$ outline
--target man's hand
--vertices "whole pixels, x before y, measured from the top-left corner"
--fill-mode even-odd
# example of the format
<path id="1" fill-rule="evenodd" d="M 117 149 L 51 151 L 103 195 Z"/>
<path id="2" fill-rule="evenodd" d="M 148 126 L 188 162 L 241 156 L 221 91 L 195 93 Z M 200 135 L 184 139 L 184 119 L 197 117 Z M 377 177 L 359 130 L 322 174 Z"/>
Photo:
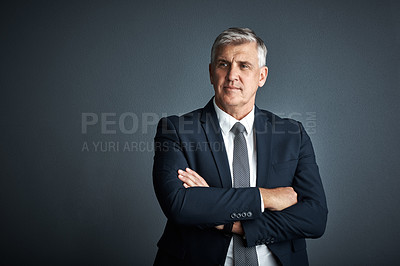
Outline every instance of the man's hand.
<path id="1" fill-rule="evenodd" d="M 193 170 L 189 169 L 191 168 L 186 168 L 185 171 L 184 171 L 180 169 L 178 171 L 178 178 L 183 182 L 183 186 L 186 188 L 199 186 L 202 187 L 209 187 L 209 186 L 205 180 L 198 174 Z"/>
<path id="2" fill-rule="evenodd" d="M 243 227 L 242 226 L 240 221 L 237 221 L 233 223 L 232 232 L 232 233 L 240 235 L 244 235 Z M 223 230 L 224 229 L 224 225 L 219 225 L 214 227 L 219 230 Z"/>
<path id="3" fill-rule="evenodd" d="M 240 221 L 235 221 L 237 222 L 234 222 L 232 229 L 232 233 L 240 235 L 244 235 L 243 227 L 242 226 Z"/>
<path id="4" fill-rule="evenodd" d="M 289 207 L 297 203 L 297 194 L 292 187 L 280 187 L 272 189 L 260 188 L 259 188 L 265 208 L 270 210 L 273 211 L 280 211 Z"/>

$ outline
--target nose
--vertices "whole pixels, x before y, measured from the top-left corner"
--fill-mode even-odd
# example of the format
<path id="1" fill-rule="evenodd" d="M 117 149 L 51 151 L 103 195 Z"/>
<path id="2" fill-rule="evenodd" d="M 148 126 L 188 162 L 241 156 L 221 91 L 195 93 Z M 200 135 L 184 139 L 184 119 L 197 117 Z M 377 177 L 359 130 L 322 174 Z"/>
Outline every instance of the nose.
<path id="1" fill-rule="evenodd" d="M 239 76 L 239 69 L 234 65 L 232 65 L 229 70 L 226 77 L 228 81 L 233 81 L 238 80 Z"/>

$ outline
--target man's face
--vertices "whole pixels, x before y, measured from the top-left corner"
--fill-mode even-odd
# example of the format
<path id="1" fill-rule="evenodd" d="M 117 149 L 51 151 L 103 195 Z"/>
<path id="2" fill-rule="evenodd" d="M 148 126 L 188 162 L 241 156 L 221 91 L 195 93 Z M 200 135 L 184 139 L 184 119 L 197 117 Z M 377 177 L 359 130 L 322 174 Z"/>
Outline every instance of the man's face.
<path id="1" fill-rule="evenodd" d="M 209 66 L 211 85 L 212 83 L 215 91 L 215 99 L 216 103 L 220 108 L 238 119 L 243 118 L 238 116 L 243 116 L 252 110 L 255 100 L 256 93 L 258 88 L 264 85 L 267 75 L 267 67 L 259 67 L 257 44 L 253 42 L 236 45 L 228 45 L 219 47 L 216 51 L 215 59 L 214 63 Z"/>

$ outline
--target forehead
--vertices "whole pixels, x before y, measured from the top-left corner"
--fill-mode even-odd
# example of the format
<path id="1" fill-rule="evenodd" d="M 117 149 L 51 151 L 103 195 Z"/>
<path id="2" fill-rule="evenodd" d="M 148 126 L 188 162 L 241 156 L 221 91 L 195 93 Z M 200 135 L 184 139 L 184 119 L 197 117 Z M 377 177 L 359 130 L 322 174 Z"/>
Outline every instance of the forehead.
<path id="1" fill-rule="evenodd" d="M 218 61 L 218 59 L 222 59 L 230 61 L 234 60 L 249 61 L 254 61 L 254 60 L 258 61 L 258 53 L 257 44 L 254 42 L 246 42 L 248 43 L 236 44 L 232 44 L 220 46 L 216 51 L 216 53 L 215 57 Z"/>

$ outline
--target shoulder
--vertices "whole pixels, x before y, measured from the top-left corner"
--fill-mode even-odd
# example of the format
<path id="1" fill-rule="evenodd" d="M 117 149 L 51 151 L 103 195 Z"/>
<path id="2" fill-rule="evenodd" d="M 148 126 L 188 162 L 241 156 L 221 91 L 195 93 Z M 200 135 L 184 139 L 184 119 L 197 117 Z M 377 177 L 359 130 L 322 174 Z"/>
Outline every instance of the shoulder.
<path id="1" fill-rule="evenodd" d="M 297 133 L 301 134 L 304 129 L 303 128 L 301 122 L 298 121 L 290 118 L 283 118 L 269 111 L 257 108 L 257 110 L 255 114 L 256 116 L 256 121 L 266 121 L 267 124 L 272 127 L 274 133 L 275 132 L 284 132 Z M 259 115 L 261 117 L 265 119 L 257 119 Z"/>
<path id="2" fill-rule="evenodd" d="M 157 134 L 164 134 L 162 135 L 169 134 L 186 134 L 190 133 L 197 132 L 200 125 L 200 119 L 202 114 L 203 108 L 200 108 L 182 115 L 173 115 L 161 118 L 158 123 L 157 130 Z"/>
<path id="3" fill-rule="evenodd" d="M 202 112 L 203 108 L 200 108 L 182 115 L 173 115 L 161 118 L 159 124 L 169 125 L 178 128 L 181 126 L 179 125 L 184 125 L 188 126 L 189 124 L 193 124 L 200 119 Z"/>

